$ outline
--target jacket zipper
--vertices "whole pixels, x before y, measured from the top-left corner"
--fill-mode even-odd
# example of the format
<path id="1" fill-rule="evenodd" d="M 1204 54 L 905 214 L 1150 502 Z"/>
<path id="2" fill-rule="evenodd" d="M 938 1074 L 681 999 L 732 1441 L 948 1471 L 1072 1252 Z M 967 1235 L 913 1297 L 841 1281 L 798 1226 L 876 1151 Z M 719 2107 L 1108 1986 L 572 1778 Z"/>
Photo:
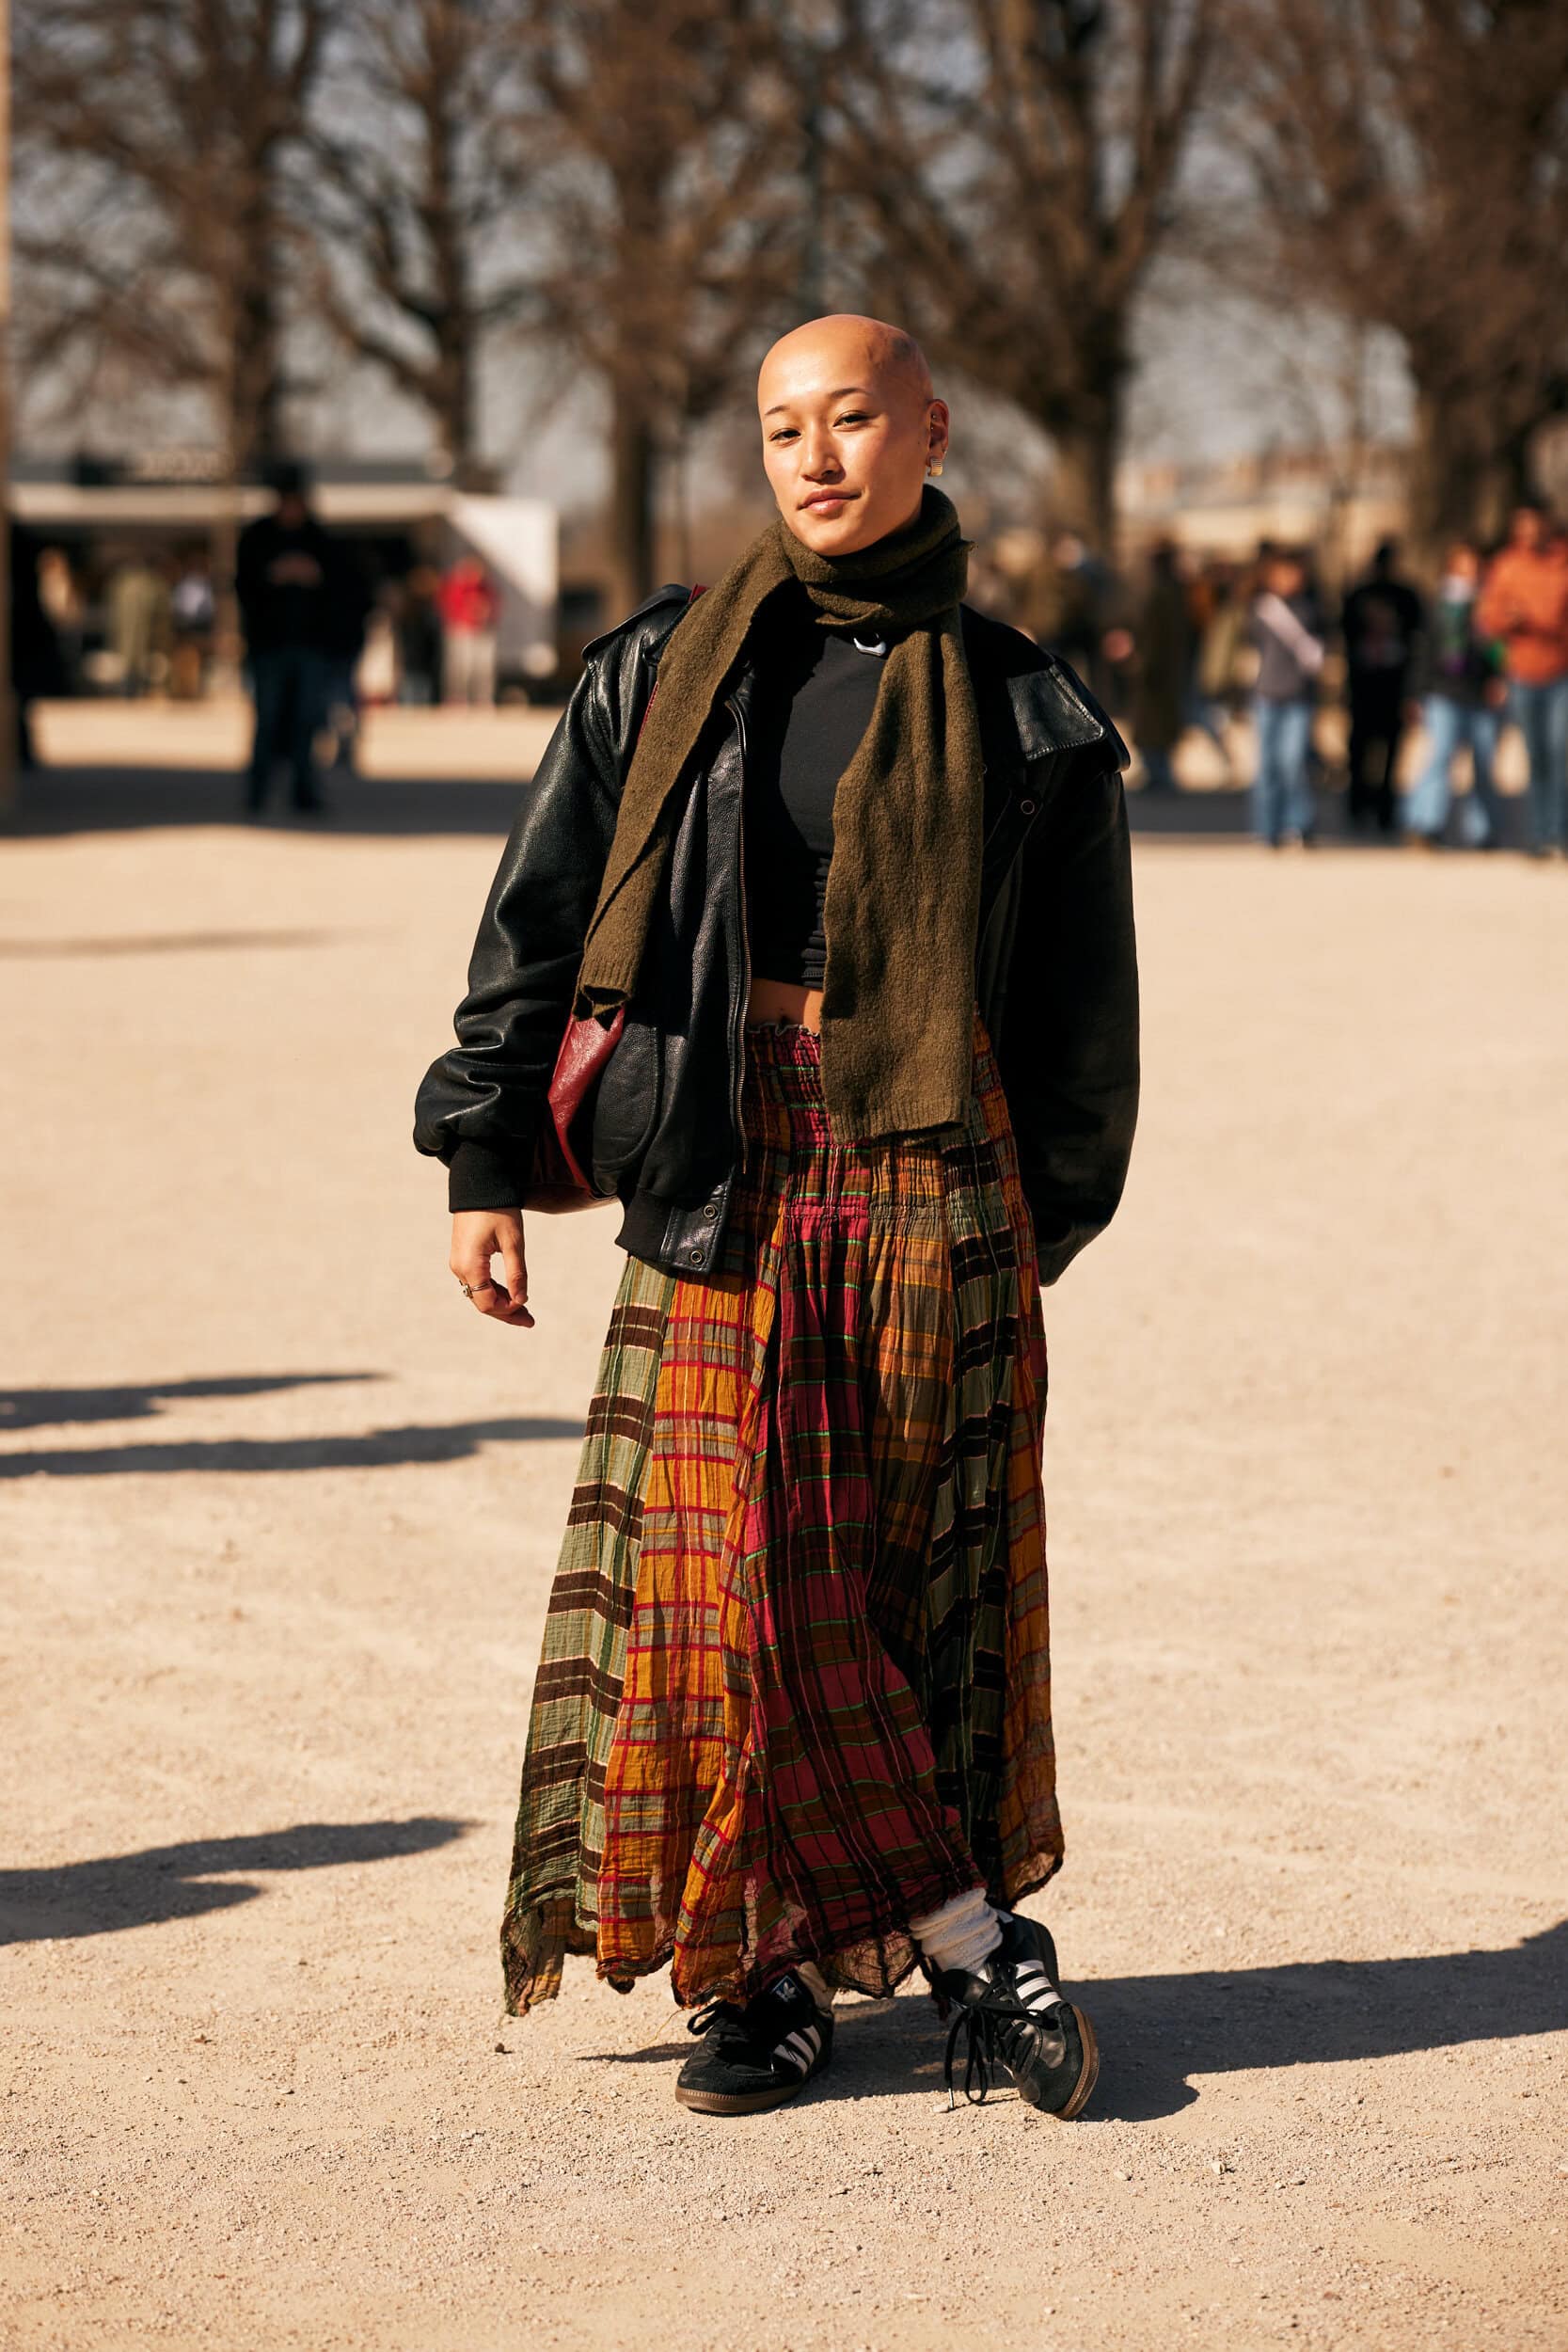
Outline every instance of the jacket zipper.
<path id="1" fill-rule="evenodd" d="M 732 1118 L 739 1153 L 739 1168 L 743 1172 L 748 1166 L 747 1139 L 744 1128 L 742 1100 L 745 1046 L 742 1030 L 750 983 L 750 958 L 743 854 L 743 818 L 747 742 L 744 717 L 736 697 L 726 697 L 726 706 L 734 717 L 739 738 L 741 775 L 737 795 L 735 880 L 741 946 L 740 982 L 731 1021 L 732 1087 Z"/>

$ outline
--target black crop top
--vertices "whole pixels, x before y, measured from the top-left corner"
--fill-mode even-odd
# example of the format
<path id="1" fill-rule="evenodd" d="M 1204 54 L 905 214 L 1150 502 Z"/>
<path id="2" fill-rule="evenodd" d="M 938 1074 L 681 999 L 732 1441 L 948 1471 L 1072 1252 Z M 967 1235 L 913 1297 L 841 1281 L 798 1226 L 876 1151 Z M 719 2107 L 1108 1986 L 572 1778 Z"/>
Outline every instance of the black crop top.
<path id="1" fill-rule="evenodd" d="M 759 674 L 747 761 L 743 827 L 750 965 L 752 975 L 821 988 L 825 965 L 823 907 L 833 842 L 833 804 L 837 783 L 853 758 L 869 723 L 880 681 L 885 646 L 863 652 L 847 632 L 825 628 L 812 619 L 802 601 L 781 620 L 773 653 Z"/>

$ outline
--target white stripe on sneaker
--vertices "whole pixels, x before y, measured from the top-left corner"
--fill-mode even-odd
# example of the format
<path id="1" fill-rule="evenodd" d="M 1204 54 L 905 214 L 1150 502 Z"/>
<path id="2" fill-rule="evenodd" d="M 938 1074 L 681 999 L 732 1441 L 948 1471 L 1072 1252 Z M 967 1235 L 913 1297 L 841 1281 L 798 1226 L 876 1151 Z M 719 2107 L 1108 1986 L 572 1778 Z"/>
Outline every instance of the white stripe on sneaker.
<path id="1" fill-rule="evenodd" d="M 1026 2009 L 1042 2011 L 1057 2004 L 1062 1996 L 1038 1961 L 1029 1961 L 1021 1964 L 1016 1972 L 1015 1980 L 1020 1997 Z"/>

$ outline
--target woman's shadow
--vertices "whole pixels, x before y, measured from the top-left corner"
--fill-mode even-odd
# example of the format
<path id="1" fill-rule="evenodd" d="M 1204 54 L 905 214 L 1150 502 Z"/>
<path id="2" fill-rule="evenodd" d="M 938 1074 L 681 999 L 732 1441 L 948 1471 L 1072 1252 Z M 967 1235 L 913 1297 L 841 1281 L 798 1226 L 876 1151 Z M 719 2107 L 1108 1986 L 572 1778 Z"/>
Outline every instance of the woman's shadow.
<path id="1" fill-rule="evenodd" d="M 1568 1920 L 1509 1947 L 1373 1961 L 1325 1961 L 1271 1967 L 1114 1979 L 1067 1986 L 1093 2017 L 1103 2061 L 1090 2112 L 1106 2119 L 1147 2121 L 1175 2112 L 1199 2096 L 1189 2078 L 1212 2074 L 1372 2058 L 1568 2029 Z M 834 2072 L 847 2090 L 886 2089 L 892 2076 L 903 2073 L 908 2090 L 928 2096 L 942 2086 L 940 2027 L 925 2000 L 840 2004 Z"/>
<path id="2" fill-rule="evenodd" d="M 0 1945 L 87 1936 L 198 1915 L 251 1900 L 262 1891 L 246 1874 L 277 1872 L 396 1858 L 428 1851 L 462 1836 L 470 1824 L 449 1817 L 419 1817 L 347 1823 L 306 1823 L 268 1832 L 188 1842 L 35 1869 L 0 1870 Z"/>

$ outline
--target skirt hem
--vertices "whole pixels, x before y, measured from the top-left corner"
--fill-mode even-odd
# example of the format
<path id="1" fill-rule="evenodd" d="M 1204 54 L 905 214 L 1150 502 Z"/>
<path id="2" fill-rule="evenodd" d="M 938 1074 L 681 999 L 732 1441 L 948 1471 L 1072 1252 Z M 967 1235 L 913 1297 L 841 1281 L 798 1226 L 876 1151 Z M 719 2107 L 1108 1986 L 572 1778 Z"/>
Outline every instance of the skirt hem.
<path id="1" fill-rule="evenodd" d="M 565 1959 L 594 1959 L 596 1979 L 623 1994 L 669 1967 L 676 1952 L 674 1938 L 662 1939 L 655 1952 L 634 1963 L 617 1963 L 611 1969 L 598 1963 L 595 1931 L 574 1922 L 565 1934 L 558 1931 L 533 1964 L 518 1977 L 507 1972 L 503 2013 L 517 2020 L 561 1994 Z M 919 1965 L 918 1947 L 905 1916 L 890 1918 L 852 1945 L 824 1955 L 803 1951 L 792 1957 L 812 1962 L 836 1990 L 871 1998 L 890 1997 Z M 999 1907 L 1012 1908 L 1047 1885 L 1062 1868 L 1064 1852 L 1039 1853 L 1000 1889 L 987 1888 L 988 1899 Z M 693 2009 L 713 1998 L 747 1997 L 752 1989 L 744 1967 L 710 1975 L 683 2000 L 674 1994 L 677 2008 Z M 841 1956 L 874 1942 L 886 1957 L 888 1945 L 907 1947 L 907 1952 L 884 1963 L 879 1983 L 871 1986 L 840 1972 Z"/>

